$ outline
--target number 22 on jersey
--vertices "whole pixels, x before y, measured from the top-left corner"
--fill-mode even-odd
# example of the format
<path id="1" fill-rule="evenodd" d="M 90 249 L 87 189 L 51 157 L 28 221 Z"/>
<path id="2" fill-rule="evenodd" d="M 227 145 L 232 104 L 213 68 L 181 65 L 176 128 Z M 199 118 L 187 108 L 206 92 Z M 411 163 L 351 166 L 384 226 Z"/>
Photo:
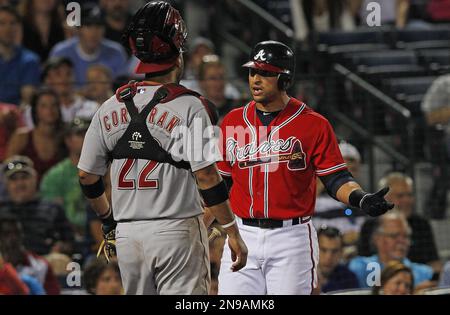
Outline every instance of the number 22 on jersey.
<path id="1" fill-rule="evenodd" d="M 118 183 L 118 189 L 125 190 L 135 190 L 136 188 L 140 190 L 143 189 L 159 189 L 159 181 L 156 179 L 149 179 L 148 177 L 157 167 L 159 163 L 155 161 L 151 160 L 148 161 L 139 173 L 136 187 L 136 179 L 126 178 L 129 172 L 136 162 L 136 159 L 126 159 L 120 169 Z"/>

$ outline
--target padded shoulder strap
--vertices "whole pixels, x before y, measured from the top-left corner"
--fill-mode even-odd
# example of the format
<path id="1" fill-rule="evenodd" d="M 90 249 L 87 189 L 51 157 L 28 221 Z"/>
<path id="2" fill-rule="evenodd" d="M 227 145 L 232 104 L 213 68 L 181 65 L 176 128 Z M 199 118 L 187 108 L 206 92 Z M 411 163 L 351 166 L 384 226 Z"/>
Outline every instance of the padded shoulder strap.
<path id="1" fill-rule="evenodd" d="M 185 95 L 191 95 L 197 97 L 201 101 L 211 120 L 212 124 L 217 124 L 218 120 L 218 113 L 216 108 L 214 104 L 203 96 L 196 92 L 185 87 L 181 85 L 172 83 L 173 84 L 167 84 L 163 87 L 168 91 L 168 95 L 159 103 L 166 103 L 180 96 Z"/>

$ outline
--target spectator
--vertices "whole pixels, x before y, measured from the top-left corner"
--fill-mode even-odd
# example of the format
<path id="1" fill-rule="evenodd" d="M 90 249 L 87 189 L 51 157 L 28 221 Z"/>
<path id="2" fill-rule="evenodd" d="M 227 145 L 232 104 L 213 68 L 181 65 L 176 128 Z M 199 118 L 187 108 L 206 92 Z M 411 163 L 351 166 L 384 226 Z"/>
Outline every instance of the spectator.
<path id="1" fill-rule="evenodd" d="M 338 229 L 331 227 L 325 227 L 318 230 L 319 252 L 318 277 L 320 291 L 325 292 L 348 289 L 354 288 L 358 288 L 358 281 L 355 275 L 345 265 L 341 264 L 343 249 L 343 244 L 344 246 L 342 235 Z"/>
<path id="2" fill-rule="evenodd" d="M 203 63 L 214 62 L 214 59 L 220 58 L 216 55 L 214 55 L 214 46 L 212 42 L 208 39 L 200 37 L 193 41 L 192 47 L 192 51 L 189 57 L 186 68 L 184 77 L 186 78 L 181 81 L 181 84 L 192 90 L 202 93 L 199 76 L 200 74 L 200 69 Z M 226 82 L 225 84 L 224 93 L 226 98 L 234 100 L 238 100 L 241 98 L 241 94 L 238 90 L 232 83 Z"/>
<path id="3" fill-rule="evenodd" d="M 225 95 L 225 87 L 227 83 L 226 80 L 225 68 L 217 55 L 205 55 L 203 58 L 199 68 L 199 81 L 202 94 L 215 105 L 219 113 L 219 124 L 226 114 L 233 109 L 239 106 L 237 100 L 229 98 Z"/>
<path id="4" fill-rule="evenodd" d="M 86 73 L 89 66 L 93 64 L 102 64 L 111 69 L 114 78 L 127 71 L 127 55 L 122 46 L 117 43 L 104 38 L 105 27 L 99 7 L 91 7 L 85 4 L 82 8 L 81 17 L 82 24 L 78 31 L 78 36 L 64 41 L 56 45 L 51 51 L 50 56 L 63 56 L 69 58 L 74 65 L 76 86 L 80 89 L 86 82 Z"/>
<path id="5" fill-rule="evenodd" d="M 42 180 L 40 188 L 42 199 L 48 201 L 53 202 L 58 204 L 64 208 L 66 217 L 72 225 L 79 236 L 83 236 L 86 232 L 86 212 L 87 202 L 81 191 L 78 179 L 78 171 L 77 166 L 81 152 L 82 147 L 85 134 L 89 125 L 90 121 L 82 120 L 77 118 L 66 128 L 65 137 L 65 142 L 69 156 L 57 164 L 48 171 Z"/>
<path id="6" fill-rule="evenodd" d="M 349 269 L 354 272 L 358 279 L 359 285 L 364 288 L 369 286 L 371 278 L 373 272 L 377 270 L 374 266 L 374 264 L 382 269 L 389 262 L 393 260 L 401 262 L 412 270 L 416 283 L 421 289 L 436 285 L 431 281 L 433 274 L 433 269 L 428 265 L 412 262 L 406 257 L 411 243 L 411 230 L 403 214 L 396 210 L 392 210 L 386 214 L 377 218 L 374 232 L 372 237 L 376 248 L 376 254 L 372 256 L 368 257 L 359 256 L 352 259 L 349 264 Z"/>
<path id="7" fill-rule="evenodd" d="M 21 3 L 22 7 L 23 27 L 23 45 L 34 52 L 39 55 L 41 61 L 44 62 L 47 58 L 51 48 L 59 42 L 65 40 L 65 35 L 63 25 L 63 18 L 64 12 L 60 0 L 49 0 L 45 1 L 39 0 L 26 0 Z"/>
<path id="8" fill-rule="evenodd" d="M 355 28 L 355 22 L 348 4 L 346 0 L 302 0 L 304 18 L 306 22 L 306 27 L 311 32 L 325 32 L 339 30 L 350 31 Z"/>
<path id="9" fill-rule="evenodd" d="M 392 261 L 387 264 L 385 268 L 382 272 L 380 278 L 381 285 L 373 287 L 373 295 L 409 295 L 413 294 L 414 286 L 414 277 L 411 269 L 403 264 L 397 261 Z"/>
<path id="10" fill-rule="evenodd" d="M 425 116 L 428 127 L 428 139 L 429 159 L 433 165 L 433 177 L 435 177 L 427 205 L 430 207 L 429 212 L 433 218 L 440 219 L 444 218 L 447 205 L 447 193 L 450 188 L 450 185 L 448 180 L 450 159 L 450 73 L 439 77 L 434 81 L 424 96 L 421 106 Z"/>
<path id="11" fill-rule="evenodd" d="M 53 57 L 48 60 L 44 66 L 43 75 L 43 83 L 49 88 L 56 92 L 60 100 L 60 105 L 63 122 L 68 123 L 72 122 L 76 117 L 86 119 L 91 119 L 99 107 L 99 104 L 93 101 L 88 100 L 81 96 L 75 93 L 73 65 L 69 58 L 61 57 Z M 30 122 L 31 112 L 26 112 L 27 125 L 34 125 Z"/>
<path id="12" fill-rule="evenodd" d="M 130 11 L 129 13 L 130 5 L 130 0 L 100 0 L 99 3 L 104 13 L 105 19 L 105 38 L 116 42 L 120 44 L 122 43 L 122 35 L 128 24 L 131 18 Z"/>
<path id="13" fill-rule="evenodd" d="M 29 295 L 29 290 L 27 286 L 21 279 L 14 267 L 9 263 L 4 263 L 1 253 L 0 254 L 0 295 Z"/>
<path id="14" fill-rule="evenodd" d="M 44 201 L 38 196 L 37 185 L 37 174 L 32 165 L 32 161 L 26 157 L 20 156 L 15 156 L 10 159 L 6 160 L 4 164 L 4 173 L 9 200 L 0 203 L 0 214 L 13 216 L 17 218 L 22 225 L 24 230 L 24 244 L 26 248 L 40 255 L 45 255 L 52 251 L 70 254 L 72 243 L 74 239 L 72 229 L 64 213 L 64 211 L 59 205 Z"/>
<path id="15" fill-rule="evenodd" d="M 189 50 L 189 55 L 188 59 L 184 73 L 184 77 L 187 82 L 183 85 L 187 86 L 193 85 L 195 80 L 198 78 L 200 65 L 204 56 L 206 55 L 210 55 L 215 53 L 215 48 L 213 43 L 209 39 L 202 37 L 198 37 L 193 40 Z"/>
<path id="16" fill-rule="evenodd" d="M 411 239 L 411 245 L 408 253 L 408 257 L 411 261 L 424 264 L 429 264 L 437 274 L 441 269 L 442 265 L 439 258 L 431 226 L 427 220 L 414 212 L 415 201 L 413 193 L 413 182 L 410 177 L 402 173 L 396 172 L 392 172 L 380 180 L 379 187 L 384 187 L 389 186 L 390 190 L 386 196 L 386 200 L 394 203 L 399 211 L 404 215 L 407 220 L 412 232 Z M 373 219 L 365 222 L 361 229 L 360 237 L 358 247 L 358 254 L 364 256 L 372 255 L 375 251 L 371 247 L 371 236 L 374 230 L 375 222 Z"/>
<path id="17" fill-rule="evenodd" d="M 105 66 L 99 64 L 97 65 L 93 65 L 88 68 L 87 75 L 87 82 L 85 90 L 85 94 L 86 98 L 95 102 L 100 105 L 108 99 L 113 95 L 113 80 L 111 71 Z"/>
<path id="18" fill-rule="evenodd" d="M 15 155 L 24 155 L 30 158 L 34 163 L 34 167 L 37 172 L 39 182 L 45 172 L 62 159 L 65 154 L 63 144 L 62 129 L 63 123 L 62 123 L 58 96 L 51 90 L 47 89 L 43 89 L 36 92 L 31 101 L 31 116 L 35 127 L 31 129 L 27 128 L 18 129 L 12 136 L 7 148 L 6 155 L 7 158 Z"/>
<path id="19" fill-rule="evenodd" d="M 323 225 L 337 228 L 343 235 L 344 246 L 354 245 L 357 241 L 361 227 L 366 219 L 365 215 L 358 209 L 351 209 L 344 204 L 334 199 L 325 191 L 324 186 L 318 178 L 317 183 L 317 195 L 315 210 L 315 215 L 313 219 L 314 224 L 317 230 Z M 350 172 L 355 178 L 359 177 L 360 166 L 361 162 L 361 156 L 358 150 L 352 144 L 345 142 L 340 142 L 339 145 L 340 151 L 347 166 Z"/>
<path id="20" fill-rule="evenodd" d="M 16 219 L 5 217 L 0 220 L 0 251 L 2 254 L 4 260 L 14 266 L 20 276 L 30 276 L 38 280 L 45 290 L 46 294 L 52 295 L 56 295 L 60 293 L 60 288 L 56 278 L 53 273 L 52 269 L 46 260 L 42 257 L 34 253 L 27 250 L 23 243 L 23 234 L 21 224 Z"/>
<path id="21" fill-rule="evenodd" d="M 123 288 L 121 283 L 120 272 L 118 264 L 116 260 L 112 260 L 108 263 L 104 258 L 96 259 L 94 258 L 87 264 L 84 273 L 84 281 L 86 289 L 90 294 L 97 295 L 123 295 Z"/>
<path id="22" fill-rule="evenodd" d="M 21 19 L 15 9 L 9 6 L 0 6 L 0 74 L 0 102 L 11 103 L 17 105 L 21 103 L 28 103 L 35 88 L 39 84 L 40 68 L 39 64 L 40 62 L 39 58 L 36 54 L 20 45 L 16 44 L 20 28 Z"/>
<path id="23" fill-rule="evenodd" d="M 16 130 L 18 128 L 24 126 L 24 122 L 22 114 L 18 107 L 12 104 L 0 103 L 0 163 L 4 160 L 8 143 L 12 135 Z"/>

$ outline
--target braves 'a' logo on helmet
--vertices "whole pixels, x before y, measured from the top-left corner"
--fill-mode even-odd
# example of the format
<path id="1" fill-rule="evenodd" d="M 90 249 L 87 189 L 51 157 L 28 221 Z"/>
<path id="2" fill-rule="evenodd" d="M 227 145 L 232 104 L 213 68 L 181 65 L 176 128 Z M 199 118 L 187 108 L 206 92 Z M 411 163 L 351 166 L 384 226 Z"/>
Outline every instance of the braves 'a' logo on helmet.
<path id="1" fill-rule="evenodd" d="M 265 52 L 262 48 L 254 57 L 255 62 L 257 60 L 262 61 L 266 61 L 267 59 L 265 55 Z"/>

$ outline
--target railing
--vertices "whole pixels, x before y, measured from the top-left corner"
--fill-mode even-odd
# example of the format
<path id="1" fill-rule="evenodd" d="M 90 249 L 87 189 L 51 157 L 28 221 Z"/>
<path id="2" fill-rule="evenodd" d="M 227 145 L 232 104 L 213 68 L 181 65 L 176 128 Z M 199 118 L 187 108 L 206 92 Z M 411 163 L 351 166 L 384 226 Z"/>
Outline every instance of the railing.
<path id="1" fill-rule="evenodd" d="M 333 65 L 333 74 L 350 81 L 365 97 L 367 108 L 366 117 L 368 117 L 367 124 L 367 128 L 365 128 L 346 115 L 334 109 L 329 114 L 333 115 L 335 119 L 356 133 L 367 142 L 372 144 L 368 153 L 368 158 L 370 182 L 371 189 L 375 189 L 375 156 L 374 149 L 377 147 L 395 162 L 404 166 L 408 174 L 414 178 L 414 122 L 410 111 L 406 108 L 363 79 L 340 64 Z M 386 109 L 388 109 L 400 116 L 401 121 L 405 122 L 406 133 L 408 142 L 406 154 L 400 152 L 391 145 L 376 138 L 376 127 L 373 119 L 375 111 L 375 101 L 377 106 L 382 106 Z"/>

